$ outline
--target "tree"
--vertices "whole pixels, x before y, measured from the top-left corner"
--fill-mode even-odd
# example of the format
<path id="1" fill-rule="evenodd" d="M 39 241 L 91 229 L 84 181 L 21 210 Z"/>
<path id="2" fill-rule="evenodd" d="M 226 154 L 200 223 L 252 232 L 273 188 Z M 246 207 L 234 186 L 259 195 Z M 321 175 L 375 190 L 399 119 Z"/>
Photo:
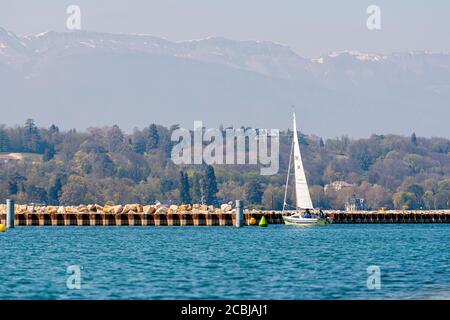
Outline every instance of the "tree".
<path id="1" fill-rule="evenodd" d="M 44 149 L 43 160 L 45 162 L 49 161 L 54 158 L 54 157 L 56 153 L 55 149 L 53 145 L 49 145 Z"/>
<path id="2" fill-rule="evenodd" d="M 389 191 L 390 190 L 388 190 L 382 186 L 378 185 L 374 185 L 365 193 L 364 197 L 366 201 L 369 208 L 373 210 L 375 210 L 381 208 L 386 208 L 391 207 L 392 203 L 391 195 Z"/>
<path id="3" fill-rule="evenodd" d="M 411 143 L 416 146 L 417 146 L 417 137 L 415 133 L 414 132 L 411 136 Z"/>
<path id="4" fill-rule="evenodd" d="M 350 158 L 358 163 L 362 170 L 367 171 L 370 167 L 375 161 L 378 157 L 380 153 L 378 147 L 378 142 L 371 140 L 359 140 L 349 145 L 349 154 Z"/>
<path id="5" fill-rule="evenodd" d="M 217 183 L 214 169 L 211 165 L 207 165 L 204 171 L 204 174 L 202 180 L 202 189 L 205 202 L 209 205 L 213 205 L 216 204 L 217 200 L 216 196 L 218 192 Z"/>
<path id="6" fill-rule="evenodd" d="M 412 209 L 416 207 L 417 206 L 415 194 L 408 192 L 399 192 L 395 194 L 394 193 L 393 199 L 394 207 L 397 209 Z"/>
<path id="7" fill-rule="evenodd" d="M 201 202 L 203 195 L 202 188 L 201 175 L 197 172 L 195 172 L 192 179 L 192 197 L 194 202 Z"/>
<path id="8" fill-rule="evenodd" d="M 124 139 L 124 135 L 121 129 L 116 125 L 114 125 L 109 131 L 109 142 L 109 151 L 112 152 L 120 152 L 123 148 Z"/>
<path id="9" fill-rule="evenodd" d="M 321 186 L 313 186 L 311 187 L 310 188 L 310 192 L 313 204 L 317 208 L 327 209 L 330 205 L 329 200 L 324 191 L 324 188 Z"/>
<path id="10" fill-rule="evenodd" d="M 283 206 L 284 194 L 284 190 L 282 187 L 268 186 L 264 192 L 263 196 L 262 197 L 262 203 L 265 209 L 278 210 L 282 210 Z"/>
<path id="11" fill-rule="evenodd" d="M 190 193 L 190 187 L 189 178 L 186 172 L 180 171 L 180 198 L 182 199 L 180 199 L 183 204 L 189 204 L 193 201 L 192 200 Z"/>
<path id="12" fill-rule="evenodd" d="M 151 124 L 149 128 L 149 131 L 147 143 L 147 150 L 152 150 L 158 148 L 160 138 L 159 135 L 157 128 L 155 124 Z"/>
<path id="13" fill-rule="evenodd" d="M 434 194 L 431 190 L 427 190 L 429 191 L 426 191 L 422 198 L 421 202 L 423 203 L 424 209 L 428 210 L 432 210 L 435 209 L 434 200 Z"/>
<path id="14" fill-rule="evenodd" d="M 10 142 L 9 137 L 6 131 L 2 128 L 0 128 L 0 152 L 8 152 L 10 149 Z"/>
<path id="15" fill-rule="evenodd" d="M 424 195 L 424 191 L 422 187 L 420 185 L 416 184 L 411 184 L 413 185 L 408 186 L 405 191 L 414 195 L 415 199 L 415 207 L 410 208 L 413 209 L 420 209 L 421 206 L 422 208 L 422 199 Z"/>
<path id="16" fill-rule="evenodd" d="M 325 144 L 323 138 L 320 138 L 319 142 L 319 146 L 320 148 L 324 148 L 325 146 Z"/>
<path id="17" fill-rule="evenodd" d="M 251 179 L 250 181 L 246 183 L 245 188 L 245 192 L 246 200 L 247 200 L 249 204 L 253 204 L 257 205 L 261 204 L 262 200 L 262 195 L 263 197 L 264 191 L 262 185 L 257 179 Z"/>
<path id="18" fill-rule="evenodd" d="M 59 177 L 57 177 L 54 181 L 50 188 L 48 192 L 49 203 L 51 204 L 58 205 L 61 196 L 62 190 L 62 185 L 61 178 Z"/>
<path id="19" fill-rule="evenodd" d="M 146 149 L 146 143 L 143 137 L 139 135 L 132 140 L 132 143 L 133 151 L 139 154 L 144 154 Z"/>
<path id="20" fill-rule="evenodd" d="M 39 130 L 32 119 L 27 119 L 24 127 L 23 134 L 24 151 L 27 152 L 37 153 L 41 153 L 42 142 L 40 137 Z"/>

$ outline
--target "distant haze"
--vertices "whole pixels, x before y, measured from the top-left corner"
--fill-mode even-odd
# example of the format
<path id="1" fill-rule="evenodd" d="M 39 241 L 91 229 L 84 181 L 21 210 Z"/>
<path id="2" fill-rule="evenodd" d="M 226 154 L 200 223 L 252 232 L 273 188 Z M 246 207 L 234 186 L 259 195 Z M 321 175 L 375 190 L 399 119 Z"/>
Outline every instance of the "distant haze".
<path id="1" fill-rule="evenodd" d="M 287 47 L 269 42 L 240 41 L 218 38 L 176 43 L 155 37 L 83 32 L 57 33 L 53 32 L 20 38 L 8 31 L 0 29 L 0 86 L 2 90 L 2 121 L 13 125 L 31 117 L 44 126 L 55 123 L 65 128 L 79 128 L 117 124 L 128 130 L 154 122 L 166 125 L 178 124 L 190 128 L 195 120 L 203 120 L 206 126 L 252 126 L 266 128 L 286 128 L 290 126 L 291 105 L 295 105 L 301 130 L 327 137 L 344 135 L 365 136 L 375 133 L 391 133 L 450 136 L 450 128 L 445 121 L 449 118 L 450 84 L 450 55 L 419 52 L 381 55 L 349 51 L 332 53 L 313 60 L 300 57 Z"/>

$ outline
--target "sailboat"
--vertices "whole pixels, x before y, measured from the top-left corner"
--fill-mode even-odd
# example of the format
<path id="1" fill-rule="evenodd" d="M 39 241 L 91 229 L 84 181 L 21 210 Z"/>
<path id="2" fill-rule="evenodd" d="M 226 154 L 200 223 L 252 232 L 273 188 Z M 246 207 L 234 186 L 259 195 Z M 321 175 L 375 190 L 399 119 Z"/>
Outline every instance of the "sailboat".
<path id="1" fill-rule="evenodd" d="M 314 213 L 314 208 L 308 186 L 300 150 L 296 122 L 295 114 L 293 111 L 293 139 L 290 154 L 288 172 L 286 182 L 283 207 L 283 217 L 285 224 L 300 226 L 305 226 L 324 225 L 330 222 L 322 212 L 318 215 Z M 285 210 L 288 205 L 286 201 L 289 181 L 292 157 L 294 160 L 295 192 L 296 205 L 294 214 L 285 214 Z"/>

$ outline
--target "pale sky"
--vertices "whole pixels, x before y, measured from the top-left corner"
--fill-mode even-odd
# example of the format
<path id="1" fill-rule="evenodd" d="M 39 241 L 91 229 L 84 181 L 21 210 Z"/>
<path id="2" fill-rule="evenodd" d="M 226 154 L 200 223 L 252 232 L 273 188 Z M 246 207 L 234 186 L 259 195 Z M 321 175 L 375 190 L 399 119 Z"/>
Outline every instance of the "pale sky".
<path id="1" fill-rule="evenodd" d="M 204 38 L 210 36 L 221 36 L 238 40 L 268 40 L 287 45 L 304 57 L 316 57 L 334 50 L 357 50 L 378 53 L 419 50 L 450 52 L 450 1 L 446 0 L 423 1 L 419 0 L 327 0 L 301 1 L 295 0 L 119 0 L 0 0 L 0 26 L 19 35 L 38 33 L 45 31 L 66 31 L 66 8 L 72 4 L 80 5 L 82 13 L 82 29 L 115 33 L 129 33 L 150 34 L 173 40 L 183 40 Z M 369 31 L 366 27 L 367 14 L 366 9 L 371 3 L 381 7 L 382 31 Z"/>

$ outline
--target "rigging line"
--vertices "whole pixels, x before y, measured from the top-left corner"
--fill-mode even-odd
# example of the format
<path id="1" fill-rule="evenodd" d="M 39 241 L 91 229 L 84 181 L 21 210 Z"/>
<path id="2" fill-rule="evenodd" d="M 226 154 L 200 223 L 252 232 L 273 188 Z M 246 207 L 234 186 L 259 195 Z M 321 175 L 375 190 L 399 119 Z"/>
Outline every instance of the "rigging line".
<path id="1" fill-rule="evenodd" d="M 292 139 L 291 149 L 290 153 L 288 169 L 286 181 L 285 190 L 283 205 L 283 211 L 285 211 L 285 208 L 287 204 L 286 202 L 287 198 L 288 185 L 289 181 L 290 171 L 291 167 L 291 163 L 293 151 L 294 143 L 294 139 Z"/>

